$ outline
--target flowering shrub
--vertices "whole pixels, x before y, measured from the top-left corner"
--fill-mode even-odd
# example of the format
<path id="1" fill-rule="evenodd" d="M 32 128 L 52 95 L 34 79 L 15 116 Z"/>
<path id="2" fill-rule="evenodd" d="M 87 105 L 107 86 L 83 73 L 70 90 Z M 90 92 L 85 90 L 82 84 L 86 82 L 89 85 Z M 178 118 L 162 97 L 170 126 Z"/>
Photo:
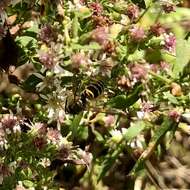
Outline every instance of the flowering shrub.
<path id="1" fill-rule="evenodd" d="M 95 189 L 133 189 L 141 178 L 146 185 L 139 185 L 139 189 L 149 189 L 151 184 L 161 189 L 170 187 L 157 179 L 159 175 L 153 172 L 159 162 L 166 151 L 166 146 L 174 137 L 175 132 L 182 131 L 189 134 L 189 120 L 187 116 L 189 112 L 190 98 L 189 72 L 190 48 L 189 33 L 182 24 L 185 19 L 189 21 L 190 9 L 180 7 L 180 1 L 149 1 L 139 0 L 125 1 L 121 0 L 115 1 L 66 0 L 48 1 L 9 1 L 3 0 L 0 4 L 1 21 L 0 32 L 0 68 L 1 72 L 0 97 L 0 189 L 12 190 L 37 189 Z"/>

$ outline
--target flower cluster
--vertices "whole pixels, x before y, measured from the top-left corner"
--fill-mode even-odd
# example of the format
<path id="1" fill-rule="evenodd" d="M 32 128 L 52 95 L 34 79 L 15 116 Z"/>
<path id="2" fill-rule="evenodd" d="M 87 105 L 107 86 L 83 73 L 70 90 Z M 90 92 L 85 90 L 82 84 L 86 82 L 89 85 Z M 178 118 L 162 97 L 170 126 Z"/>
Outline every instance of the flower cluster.
<path id="1" fill-rule="evenodd" d="M 110 1 L 70 0 L 67 1 L 47 1 L 31 2 L 25 1 L 20 4 L 7 10 L 7 15 L 16 14 L 16 25 L 18 22 L 18 32 L 11 36 L 12 42 L 20 45 L 18 62 L 15 66 L 15 71 L 3 73 L 1 78 L 5 80 L 0 85 L 0 110 L 2 114 L 0 122 L 0 175 L 2 187 L 6 189 L 8 178 L 13 184 L 11 189 L 58 189 L 62 187 L 66 189 L 103 189 L 109 187 L 113 189 L 127 189 L 126 182 L 131 173 L 138 174 L 140 163 L 136 159 L 144 160 L 148 158 L 150 163 L 155 159 L 158 150 L 161 155 L 163 146 L 156 146 L 165 142 L 165 134 L 179 124 L 181 120 L 181 110 L 187 109 L 189 105 L 189 79 L 188 62 L 189 56 L 184 54 L 176 48 L 177 39 L 188 31 L 177 30 L 173 28 L 180 16 L 175 15 L 177 1 L 152 1 L 150 5 L 145 1 L 132 1 L 114 0 Z M 12 53 L 11 41 L 7 40 L 4 24 L 0 29 L 0 61 L 6 47 L 11 58 Z M 32 64 L 34 71 L 23 78 L 21 72 L 22 64 Z M 185 50 L 189 51 L 188 41 L 183 35 L 183 40 L 179 41 Z M 11 1 L 1 1 L 0 10 L 4 10 Z M 10 77 L 14 74 L 22 79 L 15 82 L 16 77 Z M 101 181 L 100 186 L 95 186 L 96 179 Z M 185 61 L 180 66 L 180 61 L 184 56 Z M 32 22 L 31 26 L 26 28 L 27 22 Z M 137 184 L 134 177 L 131 184 Z M 10 30 L 15 26 L 9 23 Z M 146 183 L 143 176 L 142 184 Z M 1 90 L 7 84 L 7 89 Z M 176 55 L 180 56 L 176 62 Z M 118 180 L 118 184 L 111 184 Z M 22 73 L 30 72 L 26 70 Z"/>

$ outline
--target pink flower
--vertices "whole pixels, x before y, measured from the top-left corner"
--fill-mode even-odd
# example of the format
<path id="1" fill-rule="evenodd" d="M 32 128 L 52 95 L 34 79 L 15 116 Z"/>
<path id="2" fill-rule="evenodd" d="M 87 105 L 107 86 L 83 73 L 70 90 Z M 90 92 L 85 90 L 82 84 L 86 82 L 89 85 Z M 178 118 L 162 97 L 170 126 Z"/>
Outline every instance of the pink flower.
<path id="1" fill-rule="evenodd" d="M 92 39 L 101 45 L 105 45 L 108 41 L 108 32 L 105 27 L 100 27 L 98 28 L 94 30 L 93 29 L 92 35 Z"/>
<path id="2" fill-rule="evenodd" d="M 34 146 L 39 150 L 42 150 L 45 146 L 47 143 L 44 137 L 35 137 L 33 141 Z"/>
<path id="3" fill-rule="evenodd" d="M 105 126 L 110 126 L 114 123 L 115 119 L 116 118 L 112 115 L 108 115 L 107 117 L 106 115 L 105 122 Z"/>
<path id="4" fill-rule="evenodd" d="M 90 3 L 89 7 L 93 10 L 93 14 L 97 15 L 101 15 L 103 11 L 103 8 L 101 4 L 96 2 L 91 2 L 93 3 Z"/>
<path id="5" fill-rule="evenodd" d="M 119 86 L 125 89 L 129 89 L 131 86 L 129 79 L 129 77 L 128 79 L 125 75 L 121 75 L 123 76 L 119 77 L 118 82 L 117 81 L 118 86 Z"/>
<path id="6" fill-rule="evenodd" d="M 39 59 L 42 64 L 47 68 L 50 69 L 54 68 L 55 64 L 56 64 L 55 61 L 53 53 L 49 52 L 40 52 L 39 55 Z"/>
<path id="7" fill-rule="evenodd" d="M 80 53 L 75 53 L 77 54 L 72 55 L 71 59 L 72 63 L 72 67 L 75 69 L 78 69 L 82 66 L 83 67 L 87 66 L 87 62 L 88 62 L 87 58 L 84 54 Z"/>
<path id="8" fill-rule="evenodd" d="M 61 146 L 61 147 L 58 154 L 58 158 L 64 159 L 68 158 L 71 152 L 70 147 L 66 145 L 65 145 Z"/>
<path id="9" fill-rule="evenodd" d="M 165 13 L 175 12 L 175 5 L 172 3 L 166 1 L 166 3 L 165 1 L 162 5 L 162 7 Z"/>
<path id="10" fill-rule="evenodd" d="M 150 68 L 153 72 L 157 73 L 159 70 L 159 65 L 157 64 L 150 64 Z"/>
<path id="11" fill-rule="evenodd" d="M 159 36 L 167 31 L 165 29 L 160 23 L 155 23 L 157 24 L 152 25 L 150 29 L 151 33 L 156 36 Z"/>
<path id="12" fill-rule="evenodd" d="M 130 65 L 130 68 L 133 80 L 134 79 L 141 80 L 141 79 L 145 79 L 147 74 L 146 68 L 142 65 L 138 64 L 134 64 Z"/>
<path id="13" fill-rule="evenodd" d="M 8 129 L 12 130 L 16 124 L 17 122 L 17 117 L 16 117 L 12 115 L 7 115 L 3 116 L 3 118 L 1 120 L 2 125 L 4 129 L 4 130 Z"/>
<path id="14" fill-rule="evenodd" d="M 127 15 L 129 18 L 130 19 L 133 21 L 139 17 L 139 7 L 134 4 L 129 4 L 127 8 Z"/>
<path id="15" fill-rule="evenodd" d="M 2 177 L 6 177 L 11 175 L 11 173 L 9 167 L 1 163 L 0 164 L 0 174 L 4 176 Z"/>
<path id="16" fill-rule="evenodd" d="M 168 71 L 170 69 L 170 65 L 166 62 L 165 61 L 161 61 L 160 64 L 161 69 L 165 71 Z"/>
<path id="17" fill-rule="evenodd" d="M 47 133 L 47 137 L 50 141 L 55 142 L 59 141 L 61 137 L 61 135 L 59 131 L 55 129 L 49 128 Z"/>
<path id="18" fill-rule="evenodd" d="M 109 19 L 109 17 L 101 15 L 92 15 L 92 20 L 95 26 L 99 27 L 103 27 L 108 26 L 113 22 Z"/>
<path id="19" fill-rule="evenodd" d="M 38 134 L 38 135 L 42 135 L 42 136 L 46 134 L 47 132 L 47 128 L 46 124 L 38 122 L 34 124 L 34 128 L 37 130 Z"/>
<path id="20" fill-rule="evenodd" d="M 155 107 L 154 105 L 149 102 L 143 102 L 142 105 L 142 111 L 144 112 L 148 112 L 146 113 L 154 111 Z"/>
<path id="21" fill-rule="evenodd" d="M 134 26 L 136 25 L 132 26 L 133 27 L 129 29 L 129 34 L 132 41 L 139 42 L 143 40 L 146 36 L 145 35 L 144 29 L 138 26 Z"/>
<path id="22" fill-rule="evenodd" d="M 180 118 L 180 113 L 175 110 L 173 110 L 169 112 L 169 117 L 174 120 L 174 121 L 179 122 Z"/>
<path id="23" fill-rule="evenodd" d="M 166 50 L 172 53 L 175 53 L 176 47 L 176 38 L 174 34 L 170 33 L 171 34 L 164 34 L 164 45 L 163 45 L 165 50 Z"/>
<path id="24" fill-rule="evenodd" d="M 56 41 L 57 37 L 57 36 L 56 32 L 54 28 L 52 28 L 52 26 L 48 24 L 44 25 L 41 29 L 40 34 L 39 32 L 39 37 L 42 41 L 46 43 L 50 43 L 52 41 Z"/>

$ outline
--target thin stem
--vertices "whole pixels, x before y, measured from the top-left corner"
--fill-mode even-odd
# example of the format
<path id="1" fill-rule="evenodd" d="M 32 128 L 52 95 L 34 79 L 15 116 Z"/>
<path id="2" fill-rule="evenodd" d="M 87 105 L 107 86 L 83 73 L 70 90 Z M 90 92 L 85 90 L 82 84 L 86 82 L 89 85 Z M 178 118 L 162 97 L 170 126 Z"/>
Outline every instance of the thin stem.
<path id="1" fill-rule="evenodd" d="M 155 78 L 159 78 L 158 79 L 163 81 L 164 82 L 168 84 L 171 84 L 173 81 L 162 76 L 157 74 L 154 72 L 149 70 L 148 73 L 155 77 Z"/>

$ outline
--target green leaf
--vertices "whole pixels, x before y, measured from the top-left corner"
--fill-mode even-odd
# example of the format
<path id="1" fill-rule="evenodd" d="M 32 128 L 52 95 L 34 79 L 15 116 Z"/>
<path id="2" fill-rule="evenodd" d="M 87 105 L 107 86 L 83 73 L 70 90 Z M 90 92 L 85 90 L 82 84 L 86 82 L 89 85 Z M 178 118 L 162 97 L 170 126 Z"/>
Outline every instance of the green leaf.
<path id="1" fill-rule="evenodd" d="M 26 47 L 29 43 L 34 44 L 38 43 L 37 42 L 37 41 L 34 37 L 28 36 L 21 36 L 17 38 L 16 41 L 17 41 L 22 45 L 20 46 Z"/>
<path id="2" fill-rule="evenodd" d="M 146 4 L 144 0 L 131 0 L 132 2 L 141 8 L 146 9 Z"/>
<path id="3" fill-rule="evenodd" d="M 117 64 L 112 68 L 111 73 L 111 77 L 114 78 L 119 77 L 117 76 L 127 75 L 128 74 L 128 70 L 127 69 L 123 67 L 123 65 L 119 63 L 120 64 Z"/>
<path id="4" fill-rule="evenodd" d="M 133 92 L 129 95 L 128 96 L 126 95 L 119 95 L 111 99 L 108 103 L 108 105 L 109 105 L 113 108 L 121 109 L 125 109 L 132 105 L 139 99 L 139 95 L 143 89 L 143 87 L 144 86 L 141 85 L 137 86 Z"/>
<path id="5" fill-rule="evenodd" d="M 119 95 L 111 99 L 108 103 L 111 107 L 119 109 L 124 109 L 129 106 L 126 104 L 128 104 L 126 95 Z"/>
<path id="6" fill-rule="evenodd" d="M 122 60 L 127 59 L 128 53 L 128 46 L 117 45 L 119 46 L 117 47 L 116 48 L 117 56 L 120 61 L 124 61 Z"/>
<path id="7" fill-rule="evenodd" d="M 174 96 L 169 92 L 164 92 L 163 95 L 164 93 L 164 98 L 170 101 L 172 104 L 179 105 L 179 103 L 176 97 Z"/>
<path id="8" fill-rule="evenodd" d="M 74 17 L 72 21 L 72 34 L 73 38 L 77 38 L 78 37 L 78 33 L 80 25 L 79 24 L 78 17 L 77 13 L 74 13 Z"/>
<path id="9" fill-rule="evenodd" d="M 24 180 L 23 183 L 24 186 L 28 188 L 35 186 L 34 185 L 34 183 L 33 182 L 28 180 Z"/>
<path id="10" fill-rule="evenodd" d="M 98 43 L 94 42 L 93 42 L 88 45 L 73 44 L 71 46 L 72 49 L 75 50 L 82 50 L 86 51 L 93 50 L 97 50 L 101 49 L 101 47 Z"/>
<path id="11" fill-rule="evenodd" d="M 29 76 L 22 84 L 22 88 L 26 90 L 27 91 L 31 91 L 35 90 L 37 84 L 43 81 L 42 80 L 42 79 L 39 78 L 35 75 L 33 74 Z"/>
<path id="12" fill-rule="evenodd" d="M 127 141 L 130 141 L 140 133 L 146 126 L 145 122 L 143 121 L 139 121 L 132 123 L 130 128 L 128 128 L 126 133 L 124 137 Z"/>
<path id="13" fill-rule="evenodd" d="M 130 173 L 132 174 L 130 175 L 134 175 L 139 171 L 144 168 L 144 164 L 145 160 L 149 158 L 162 138 L 163 138 L 167 131 L 169 131 L 176 127 L 177 123 L 176 125 L 170 118 L 166 117 L 165 117 L 161 126 L 156 129 L 155 133 L 150 142 L 147 148 L 142 154 L 138 160 Z"/>
<path id="14" fill-rule="evenodd" d="M 74 118 L 71 125 L 72 134 L 72 138 L 73 140 L 76 136 L 77 137 L 78 132 L 78 128 L 81 120 L 83 116 L 83 114 L 81 113 L 75 116 L 74 117 Z"/>
<path id="15" fill-rule="evenodd" d="M 86 8 L 83 8 L 79 11 L 77 11 L 77 15 L 81 21 L 82 20 L 83 20 L 90 17 L 92 14 L 91 10 L 89 8 L 85 7 Z"/>
<path id="16" fill-rule="evenodd" d="M 178 39 L 176 43 L 176 62 L 174 64 L 172 69 L 172 73 L 174 78 L 178 78 L 180 73 L 181 73 L 190 60 L 190 39 L 186 40 L 180 39 Z"/>

